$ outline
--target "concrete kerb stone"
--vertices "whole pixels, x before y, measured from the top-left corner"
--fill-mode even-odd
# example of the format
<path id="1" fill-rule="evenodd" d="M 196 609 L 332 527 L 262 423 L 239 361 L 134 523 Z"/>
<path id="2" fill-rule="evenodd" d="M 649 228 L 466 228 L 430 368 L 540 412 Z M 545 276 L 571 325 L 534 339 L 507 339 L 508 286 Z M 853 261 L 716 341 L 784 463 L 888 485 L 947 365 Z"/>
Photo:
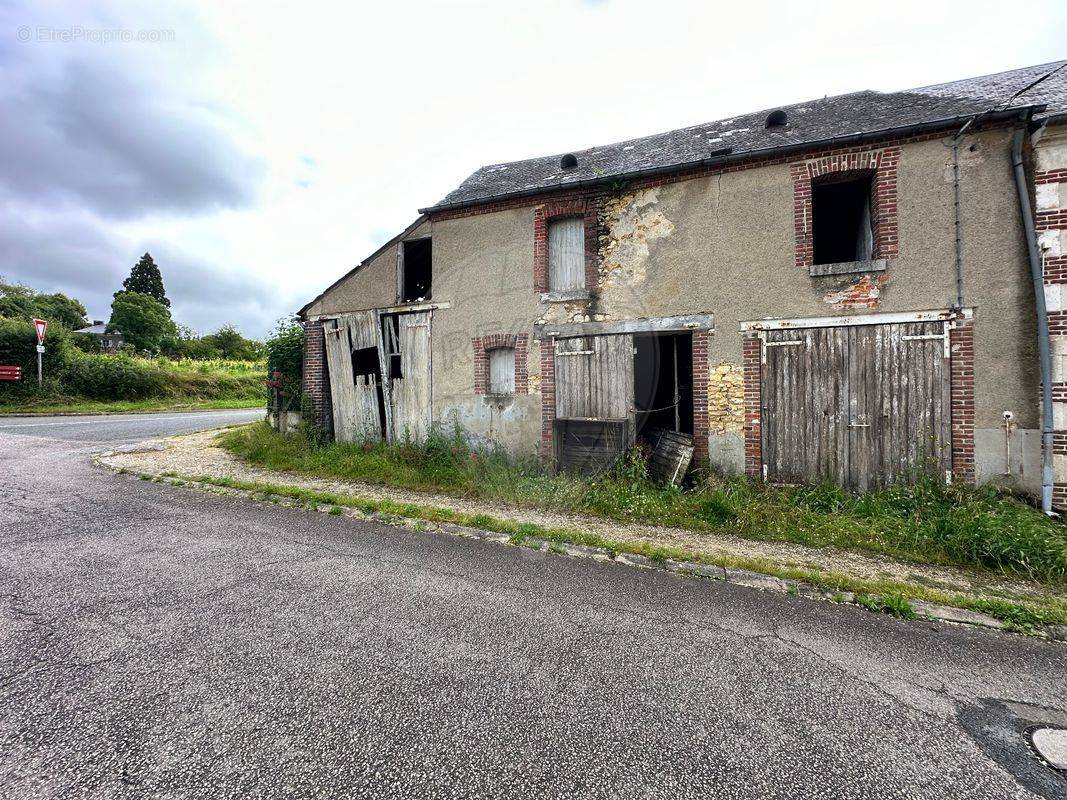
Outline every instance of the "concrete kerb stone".
<path id="1" fill-rule="evenodd" d="M 420 519 L 346 507 L 342 515 L 353 518 L 378 521 L 396 527 L 402 527 L 419 532 L 443 533 L 503 544 L 514 544 L 531 549 L 602 561 L 611 561 L 627 566 L 668 571 L 683 575 L 719 580 L 757 590 L 792 594 L 809 599 L 854 604 L 857 596 L 852 592 L 831 592 L 802 581 L 787 580 L 746 569 L 667 559 L 656 559 L 636 553 L 617 553 L 600 547 L 547 540 L 527 535 L 516 541 L 510 534 L 453 523 L 435 523 Z M 102 460 L 108 455 L 104 452 L 93 459 L 94 464 L 114 472 L 176 486 L 219 494 L 275 503 L 280 505 L 328 513 L 333 504 L 313 504 L 265 492 L 219 486 L 189 478 L 148 474 L 142 475 L 113 467 Z M 912 599 L 909 603 L 918 617 L 933 621 L 1005 631 L 1005 623 L 989 615 L 965 609 Z M 1067 642 L 1067 626 L 1045 626 L 1041 633 L 1051 639 Z"/>
<path id="2" fill-rule="evenodd" d="M 1000 629 L 1005 627 L 1004 623 L 992 616 L 975 611 L 921 601 L 911 601 L 912 608 L 917 615 L 932 620 Z"/>

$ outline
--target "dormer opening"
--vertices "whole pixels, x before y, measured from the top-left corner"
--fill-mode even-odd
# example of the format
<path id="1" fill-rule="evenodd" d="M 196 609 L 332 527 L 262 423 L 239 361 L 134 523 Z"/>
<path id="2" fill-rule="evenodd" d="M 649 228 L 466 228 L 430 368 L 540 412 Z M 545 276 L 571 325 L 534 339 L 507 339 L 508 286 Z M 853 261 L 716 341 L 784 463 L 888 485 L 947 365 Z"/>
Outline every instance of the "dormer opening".
<path id="1" fill-rule="evenodd" d="M 778 109 L 771 112 L 766 118 L 765 127 L 767 128 L 784 127 L 787 123 L 787 115 L 785 111 L 781 109 Z"/>

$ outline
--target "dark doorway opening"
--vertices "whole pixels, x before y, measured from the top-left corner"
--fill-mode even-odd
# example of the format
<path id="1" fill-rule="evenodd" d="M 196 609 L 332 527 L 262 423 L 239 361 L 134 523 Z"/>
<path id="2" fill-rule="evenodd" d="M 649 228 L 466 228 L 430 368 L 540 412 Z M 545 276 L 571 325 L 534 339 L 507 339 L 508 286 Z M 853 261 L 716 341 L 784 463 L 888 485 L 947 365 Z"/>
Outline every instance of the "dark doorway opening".
<path id="1" fill-rule="evenodd" d="M 353 375 L 358 385 L 371 385 L 375 387 L 378 406 L 378 417 L 382 439 L 386 437 L 385 422 L 385 401 L 378 347 L 356 348 L 352 353 Z"/>
<path id="2" fill-rule="evenodd" d="M 405 303 L 417 302 L 427 300 L 431 297 L 432 289 L 432 238 L 425 238 L 403 242 L 403 267 L 401 301 Z"/>
<path id="3" fill-rule="evenodd" d="M 693 426 L 692 334 L 688 333 L 659 333 L 634 336 L 634 390 L 637 438 L 647 440 L 657 432 L 664 430 L 692 434 Z"/>
<path id="4" fill-rule="evenodd" d="M 813 259 L 815 264 L 828 264 L 859 261 L 869 261 L 872 257 L 873 241 L 871 208 L 872 174 L 863 174 L 857 177 L 852 175 L 845 179 L 833 178 L 814 183 L 812 189 Z"/>

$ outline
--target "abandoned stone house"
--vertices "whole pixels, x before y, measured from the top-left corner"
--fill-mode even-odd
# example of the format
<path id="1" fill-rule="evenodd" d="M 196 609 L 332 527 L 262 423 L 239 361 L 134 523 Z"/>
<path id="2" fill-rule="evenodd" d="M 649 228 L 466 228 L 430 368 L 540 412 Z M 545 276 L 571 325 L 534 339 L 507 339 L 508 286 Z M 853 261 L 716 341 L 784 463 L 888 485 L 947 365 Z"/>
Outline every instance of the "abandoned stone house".
<path id="1" fill-rule="evenodd" d="M 995 481 L 1067 505 L 1067 65 L 1066 61 L 900 92 L 863 91 L 791 105 L 591 149 L 480 168 L 391 240 L 305 306 L 305 396 L 315 423 L 337 439 L 422 437 L 435 424 L 458 424 L 476 436 L 565 468 L 599 464 L 654 430 L 691 435 L 697 462 L 775 482 L 831 480 L 863 490 L 927 469 L 949 481 Z"/>

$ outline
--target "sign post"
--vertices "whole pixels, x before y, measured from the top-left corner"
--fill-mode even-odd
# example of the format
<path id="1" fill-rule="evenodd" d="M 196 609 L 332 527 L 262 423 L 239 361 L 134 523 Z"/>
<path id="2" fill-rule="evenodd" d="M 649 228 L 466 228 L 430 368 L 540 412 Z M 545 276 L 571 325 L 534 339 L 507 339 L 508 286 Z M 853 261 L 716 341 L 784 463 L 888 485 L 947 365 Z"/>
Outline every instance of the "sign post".
<path id="1" fill-rule="evenodd" d="M 33 323 L 35 328 L 38 341 L 36 349 L 37 353 L 38 380 L 39 390 L 43 385 L 43 355 L 45 351 L 44 343 L 48 321 L 34 318 Z"/>

